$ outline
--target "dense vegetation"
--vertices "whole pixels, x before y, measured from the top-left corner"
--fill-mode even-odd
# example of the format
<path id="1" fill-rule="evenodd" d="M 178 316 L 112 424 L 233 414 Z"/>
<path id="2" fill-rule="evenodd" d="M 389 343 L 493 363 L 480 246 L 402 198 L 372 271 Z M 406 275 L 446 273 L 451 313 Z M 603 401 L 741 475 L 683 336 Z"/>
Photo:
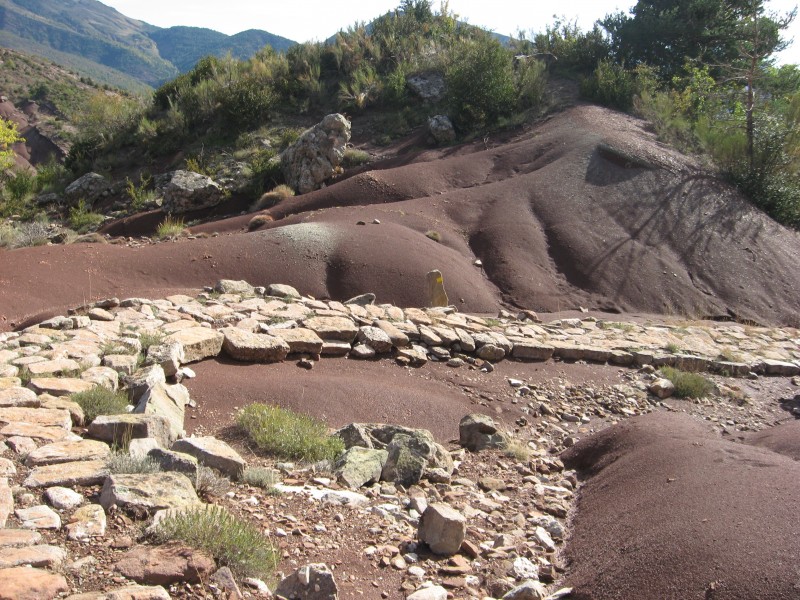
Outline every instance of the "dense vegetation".
<path id="1" fill-rule="evenodd" d="M 81 133 L 66 162 L 76 176 L 88 170 L 112 171 L 122 165 L 148 165 L 183 151 L 187 168 L 213 175 L 219 158 L 224 155 L 246 164 L 253 198 L 282 182 L 275 156 L 298 136 L 297 115 L 319 116 L 334 111 L 371 116 L 380 144 L 404 134 L 433 114 L 448 113 L 462 139 L 540 115 L 546 105 L 546 79 L 549 75 L 578 79 L 584 98 L 649 119 L 663 140 L 703 157 L 764 210 L 785 224 L 800 227 L 800 69 L 795 65 L 775 68 L 771 57 L 785 45 L 780 34 L 795 16 L 767 14 L 763 0 L 640 0 L 629 13 L 611 14 L 587 31 L 561 21 L 503 44 L 490 34 L 457 21 L 444 2 L 438 14 L 429 0 L 403 0 L 398 8 L 368 25 L 356 24 L 326 43 L 296 44 L 280 54 L 267 45 L 247 60 L 207 55 L 189 71 L 162 85 L 147 99 L 115 94 L 98 94 L 86 103 L 78 119 Z M 425 102 L 410 90 L 408 78 L 438 74 L 448 84 L 445 97 Z"/>

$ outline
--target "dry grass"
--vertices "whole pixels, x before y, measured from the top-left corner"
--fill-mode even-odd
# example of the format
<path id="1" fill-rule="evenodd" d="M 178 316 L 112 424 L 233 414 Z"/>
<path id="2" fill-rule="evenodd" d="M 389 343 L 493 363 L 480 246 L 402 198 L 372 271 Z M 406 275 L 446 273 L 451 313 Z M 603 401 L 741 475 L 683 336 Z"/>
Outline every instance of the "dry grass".
<path id="1" fill-rule="evenodd" d="M 251 231 L 258 229 L 266 224 L 275 221 L 270 215 L 265 214 L 261 214 L 253 217 L 248 224 L 248 230 Z"/>
<path id="2" fill-rule="evenodd" d="M 250 208 L 250 212 L 257 212 L 272 207 L 289 198 L 295 195 L 294 189 L 286 185 L 282 184 L 276 187 L 272 190 L 263 194 Z"/>

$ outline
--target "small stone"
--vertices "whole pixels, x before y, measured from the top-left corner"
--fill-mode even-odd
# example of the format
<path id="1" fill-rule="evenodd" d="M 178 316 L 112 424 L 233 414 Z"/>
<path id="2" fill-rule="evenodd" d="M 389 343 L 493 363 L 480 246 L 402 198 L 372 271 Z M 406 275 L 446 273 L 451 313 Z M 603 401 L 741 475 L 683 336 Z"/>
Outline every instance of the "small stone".
<path id="1" fill-rule="evenodd" d="M 325 564 L 308 564 L 298 569 L 280 582 L 275 590 L 275 596 L 296 600 L 338 600 L 338 588 L 331 571 Z"/>
<path id="2" fill-rule="evenodd" d="M 70 488 L 55 486 L 47 489 L 45 493 L 45 497 L 52 507 L 58 510 L 71 510 L 81 505 L 84 501 L 84 497 Z"/>
<path id="3" fill-rule="evenodd" d="M 660 399 L 665 399 L 673 395 L 675 391 L 675 386 L 671 381 L 665 378 L 658 378 L 648 387 L 648 391 Z"/>
<path id="4" fill-rule="evenodd" d="M 539 576 L 539 568 L 528 559 L 520 556 L 515 559 L 512 566 L 511 573 L 517 580 L 538 580 Z"/>
<path id="5" fill-rule="evenodd" d="M 208 580 L 216 567 L 213 558 L 206 553 L 180 544 L 169 544 L 160 547 L 139 546 L 126 553 L 115 565 L 116 570 L 126 577 L 140 583 L 165 585 L 184 582 L 195 583 Z"/>
<path id="6" fill-rule="evenodd" d="M 427 587 L 423 587 L 406 597 L 406 600 L 447 600 L 448 596 L 446 589 L 440 586 L 431 586 Z"/>
<path id="7" fill-rule="evenodd" d="M 545 586 L 540 581 L 531 580 L 523 583 L 519 586 L 506 593 L 502 598 L 502 600 L 542 600 L 548 595 Z"/>
<path id="8" fill-rule="evenodd" d="M 68 539 L 75 541 L 88 541 L 93 538 L 104 537 L 106 530 L 106 517 L 105 512 L 101 506 L 93 504 L 80 507 L 70 518 L 69 522 L 66 526 Z"/>

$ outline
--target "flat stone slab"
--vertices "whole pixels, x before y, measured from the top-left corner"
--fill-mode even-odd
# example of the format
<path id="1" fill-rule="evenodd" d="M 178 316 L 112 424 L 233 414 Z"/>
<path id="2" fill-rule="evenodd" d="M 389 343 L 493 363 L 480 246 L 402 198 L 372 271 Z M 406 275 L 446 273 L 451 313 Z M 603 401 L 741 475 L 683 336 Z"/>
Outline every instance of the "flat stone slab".
<path id="1" fill-rule="evenodd" d="M 46 394 L 39 395 L 40 408 L 54 409 L 59 410 L 66 410 L 70 413 L 73 426 L 79 426 L 83 425 L 85 416 L 83 410 L 79 404 L 70 400 L 66 397 L 57 397 Z"/>
<path id="2" fill-rule="evenodd" d="M 25 529 L 53 529 L 57 530 L 61 528 L 61 517 L 49 507 L 43 505 L 26 508 L 16 509 L 15 514 L 21 523 L 21 527 Z"/>
<path id="3" fill-rule="evenodd" d="M 275 329 L 270 331 L 270 335 L 283 339 L 289 346 L 289 354 L 303 353 L 308 354 L 320 354 L 323 346 L 323 341 L 313 330 L 306 328 L 295 328 L 293 329 Z"/>
<path id="4" fill-rule="evenodd" d="M 0 598 L 19 600 L 51 600 L 64 592 L 68 592 L 70 588 L 66 580 L 63 576 L 50 573 L 42 569 L 25 567 L 14 567 L 0 570 Z"/>
<path id="5" fill-rule="evenodd" d="M 76 441 L 81 439 L 81 437 L 62 427 L 49 427 L 27 423 L 10 423 L 0 428 L 0 435 L 7 438 L 16 436 L 21 437 L 26 437 L 47 442 L 66 441 Z"/>
<path id="6" fill-rule="evenodd" d="M 84 503 L 85 499 L 83 495 L 76 492 L 72 488 L 58 486 L 54 486 L 47 489 L 45 493 L 45 497 L 48 503 L 54 508 L 58 510 L 72 510 Z"/>
<path id="7" fill-rule="evenodd" d="M 26 467 L 36 467 L 79 461 L 106 460 L 110 455 L 110 447 L 106 443 L 94 440 L 81 439 L 77 441 L 69 441 L 57 442 L 40 447 L 29 453 L 25 460 Z"/>
<path id="8" fill-rule="evenodd" d="M 102 592 L 92 592 L 70 595 L 64 600 L 170 600 L 170 596 L 166 590 L 160 586 L 149 586 L 131 585 Z"/>
<path id="9" fill-rule="evenodd" d="M 11 460 L 4 458 L 0 458 L 0 477 L 11 476 L 15 475 L 17 473 L 16 468 L 14 464 Z"/>
<path id="10" fill-rule="evenodd" d="M 68 430 L 72 427 L 72 419 L 70 414 L 67 410 L 59 409 L 25 408 L 0 408 L 0 423 L 25 423 L 47 427 L 56 427 Z"/>
<path id="11" fill-rule="evenodd" d="M 42 535 L 37 531 L 22 529 L 8 529 L 0 528 L 0 548 L 27 546 L 35 545 L 40 543 L 42 539 Z"/>
<path id="12" fill-rule="evenodd" d="M 37 393 L 47 393 L 56 396 L 67 396 L 81 392 L 87 391 L 95 385 L 92 383 L 81 379 L 67 378 L 33 378 L 30 382 L 29 387 Z"/>
<path id="13" fill-rule="evenodd" d="M 31 472 L 24 482 L 25 487 L 33 488 L 57 486 L 69 487 L 79 485 L 83 486 L 98 485 L 104 482 L 109 473 L 106 460 L 93 460 L 89 461 L 80 461 L 61 463 L 38 467 Z"/>
<path id="14" fill-rule="evenodd" d="M 345 317 L 312 317 L 304 320 L 304 327 L 314 331 L 321 339 L 340 341 L 351 343 L 355 340 L 359 330 L 358 326 L 351 320 Z"/>
<path id="15" fill-rule="evenodd" d="M 47 545 L 34 545 L 26 547 L 12 547 L 0 548 L 0 569 L 4 569 L 24 565 L 29 565 L 35 567 L 58 569 L 66 558 L 66 552 L 63 548 Z"/>
<path id="16" fill-rule="evenodd" d="M 37 408 L 41 405 L 36 393 L 29 389 L 15 386 L 0 390 L 0 408 L 11 407 L 18 407 Z"/>
<path id="17" fill-rule="evenodd" d="M 111 506 L 117 506 L 125 510 L 146 512 L 151 513 L 163 509 L 191 507 L 201 504 L 191 482 L 185 475 L 177 473 L 156 473 L 154 474 L 119 474 L 111 475 L 106 479 L 101 493 L 100 502 L 104 509 L 109 510 Z"/>
<path id="18" fill-rule="evenodd" d="M 246 362 L 256 362 L 261 363 L 278 362 L 284 360 L 289 353 L 290 347 L 288 343 L 281 338 L 270 335 L 252 333 L 239 328 L 232 327 L 221 330 L 224 335 L 223 348 L 224 353 L 235 360 Z"/>
<path id="19" fill-rule="evenodd" d="M 29 365 L 28 368 L 32 375 L 38 377 L 48 377 L 59 376 L 80 371 L 80 364 L 71 359 L 57 359 L 53 360 L 39 362 Z"/>
<path id="20" fill-rule="evenodd" d="M 208 328 L 200 327 L 192 327 L 187 329 L 183 329 L 171 334 L 167 337 L 167 341 L 181 343 L 183 347 L 185 360 L 188 363 L 196 362 L 204 359 L 218 356 L 222 348 L 224 337 L 222 333 Z"/>
<path id="21" fill-rule="evenodd" d="M 214 468 L 235 479 L 239 477 L 246 466 L 246 461 L 232 448 L 226 443 L 213 437 L 193 437 L 179 440 L 174 443 L 171 448 L 174 451 L 185 453 L 195 457 L 202 464 Z"/>

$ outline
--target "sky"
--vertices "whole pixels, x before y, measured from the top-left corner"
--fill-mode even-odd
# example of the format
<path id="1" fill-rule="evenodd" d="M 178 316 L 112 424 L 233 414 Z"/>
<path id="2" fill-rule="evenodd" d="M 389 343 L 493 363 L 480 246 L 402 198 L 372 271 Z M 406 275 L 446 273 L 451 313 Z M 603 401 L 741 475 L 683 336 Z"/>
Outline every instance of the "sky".
<path id="1" fill-rule="evenodd" d="M 161 27 L 180 25 L 210 28 L 230 35 L 249 29 L 261 29 L 299 42 L 315 40 L 324 40 L 358 21 L 368 22 L 399 5 L 401 0 L 180 0 L 100 0 L 128 16 Z M 546 24 L 553 22 L 556 13 L 570 21 L 576 20 L 582 29 L 590 29 L 595 20 L 618 10 L 626 11 L 636 3 L 624 0 L 564 0 L 554 3 L 537 0 L 450 0 L 448 8 L 462 20 L 508 36 L 520 31 L 542 31 Z M 793 38 L 797 41 L 778 57 L 780 63 L 800 64 L 800 17 L 784 35 L 788 38 Z M 800 0 L 767 0 L 767 10 L 784 13 L 792 9 Z M 439 0 L 433 0 L 434 9 L 439 9 Z"/>

